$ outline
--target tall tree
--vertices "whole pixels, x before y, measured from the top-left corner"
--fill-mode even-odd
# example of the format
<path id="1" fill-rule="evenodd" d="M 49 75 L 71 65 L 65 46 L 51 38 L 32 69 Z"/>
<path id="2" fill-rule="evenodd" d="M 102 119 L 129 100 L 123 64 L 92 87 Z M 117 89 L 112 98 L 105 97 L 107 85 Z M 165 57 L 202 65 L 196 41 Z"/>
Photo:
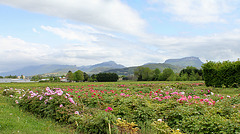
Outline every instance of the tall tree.
<path id="1" fill-rule="evenodd" d="M 157 68 L 152 72 L 154 72 L 153 79 L 155 81 L 159 80 L 159 78 L 161 71 Z"/>
<path id="2" fill-rule="evenodd" d="M 146 67 L 145 67 L 139 66 L 141 67 L 137 67 L 137 68 L 134 72 L 134 74 L 137 78 L 138 81 L 143 81 L 152 80 L 153 74 L 152 70 L 150 68 Z"/>
<path id="3" fill-rule="evenodd" d="M 89 79 L 89 75 L 85 72 L 83 73 L 84 77 L 84 81 L 88 81 Z"/>
<path id="4" fill-rule="evenodd" d="M 66 75 L 67 81 L 68 79 L 71 83 L 74 79 L 74 76 L 72 72 L 72 71 L 69 70 L 67 74 Z"/>
<path id="5" fill-rule="evenodd" d="M 173 70 L 171 68 L 167 68 L 163 70 L 162 76 L 162 80 L 165 81 L 173 74 L 174 74 Z"/>
<path id="6" fill-rule="evenodd" d="M 77 70 L 79 71 L 74 72 L 74 80 L 80 82 L 78 81 L 83 81 L 84 79 L 84 75 L 82 71 L 81 70 Z"/>

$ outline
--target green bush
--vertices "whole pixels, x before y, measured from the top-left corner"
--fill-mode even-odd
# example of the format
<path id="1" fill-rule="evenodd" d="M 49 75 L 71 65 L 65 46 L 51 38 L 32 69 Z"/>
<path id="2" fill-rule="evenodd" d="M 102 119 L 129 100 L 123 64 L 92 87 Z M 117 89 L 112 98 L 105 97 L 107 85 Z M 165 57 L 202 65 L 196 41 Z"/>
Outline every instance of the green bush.
<path id="1" fill-rule="evenodd" d="M 239 75 L 240 77 L 240 61 L 232 62 L 228 61 L 220 62 L 215 63 L 210 61 L 202 65 L 204 76 L 204 78 L 206 86 L 225 87 L 231 87 L 235 86 L 236 87 L 240 84 L 240 80 Z"/>

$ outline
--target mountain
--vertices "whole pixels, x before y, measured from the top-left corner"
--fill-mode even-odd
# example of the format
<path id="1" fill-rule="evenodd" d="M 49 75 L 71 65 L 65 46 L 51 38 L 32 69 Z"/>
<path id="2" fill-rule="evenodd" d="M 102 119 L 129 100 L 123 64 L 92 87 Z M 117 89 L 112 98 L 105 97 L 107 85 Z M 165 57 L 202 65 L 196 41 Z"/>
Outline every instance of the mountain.
<path id="1" fill-rule="evenodd" d="M 117 64 L 113 61 L 107 61 L 109 62 L 105 62 L 93 65 L 85 66 L 80 66 L 78 69 L 85 72 L 89 72 L 93 74 L 93 73 L 97 73 L 105 71 L 111 69 L 117 69 L 126 67 L 120 64 Z"/>
<path id="2" fill-rule="evenodd" d="M 175 72 L 179 72 L 184 68 L 182 67 L 181 67 L 169 64 L 161 63 L 151 63 L 149 64 L 145 64 L 141 66 L 144 67 L 148 67 L 153 70 L 157 68 L 162 71 L 166 68 L 170 68 Z M 134 70 L 138 67 L 140 66 L 135 66 L 137 67 L 130 67 L 119 69 L 112 69 L 104 72 L 118 73 L 116 74 L 120 75 L 126 75 L 124 76 L 132 75 L 134 74 Z"/>
<path id="3" fill-rule="evenodd" d="M 108 61 L 110 62 L 105 62 L 93 65 L 86 66 L 82 66 L 78 67 L 75 65 L 59 65 L 55 64 L 45 65 L 40 65 L 24 67 L 24 68 L 13 71 L 8 72 L 0 73 L 0 76 L 8 76 L 10 75 L 15 76 L 13 75 L 21 76 L 19 75 L 31 76 L 40 74 L 45 76 L 48 75 L 52 75 L 59 76 L 64 75 L 70 70 L 73 72 L 80 70 L 89 74 L 97 74 L 97 73 L 112 69 L 124 68 L 124 66 L 119 64 L 117 64 L 113 61 Z"/>
<path id="4" fill-rule="evenodd" d="M 164 62 L 165 64 L 169 64 L 183 67 L 192 66 L 197 68 L 201 68 L 201 65 L 204 63 L 197 57 L 184 57 L 186 58 L 176 59 L 169 59 Z"/>
<path id="5" fill-rule="evenodd" d="M 6 76 L 13 75 L 11 76 L 15 75 L 19 76 L 21 75 L 30 76 L 34 75 L 50 73 L 54 73 L 59 72 L 59 73 L 64 72 L 66 72 L 70 70 L 72 71 L 76 71 L 77 69 L 78 68 L 74 65 L 65 65 L 49 64 L 51 65 L 46 64 L 44 65 L 40 65 L 24 67 L 24 68 L 13 71 L 8 72 L 0 73 L 0 76 Z"/>

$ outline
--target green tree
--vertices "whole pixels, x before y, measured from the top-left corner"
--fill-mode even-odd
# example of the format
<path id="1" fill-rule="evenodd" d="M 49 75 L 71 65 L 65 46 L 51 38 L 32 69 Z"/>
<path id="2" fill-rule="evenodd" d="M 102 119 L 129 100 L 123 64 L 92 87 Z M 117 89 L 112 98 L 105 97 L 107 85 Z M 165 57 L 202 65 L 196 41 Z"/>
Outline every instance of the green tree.
<path id="1" fill-rule="evenodd" d="M 38 81 L 42 79 L 43 77 L 40 75 L 34 75 L 36 76 L 32 76 L 31 81 Z"/>
<path id="2" fill-rule="evenodd" d="M 88 74 L 84 72 L 83 74 L 84 76 L 84 81 L 89 81 L 89 75 Z"/>
<path id="3" fill-rule="evenodd" d="M 189 79 L 189 77 L 187 73 L 185 73 L 180 76 L 180 77 L 182 81 L 188 81 Z"/>
<path id="4" fill-rule="evenodd" d="M 74 79 L 74 76 L 72 72 L 73 71 L 68 71 L 68 73 L 66 75 L 67 81 L 68 79 L 71 83 Z"/>
<path id="5" fill-rule="evenodd" d="M 96 74 L 92 74 L 89 80 L 89 81 L 93 82 L 97 81 L 97 75 Z"/>
<path id="6" fill-rule="evenodd" d="M 134 70 L 134 76 L 138 77 L 137 78 L 137 81 L 142 81 L 143 79 L 143 77 L 144 67 L 140 66 L 141 67 L 136 67 L 138 68 Z"/>
<path id="7" fill-rule="evenodd" d="M 85 80 L 84 79 L 84 74 L 81 70 L 77 70 L 79 71 L 74 72 L 73 76 L 74 74 L 74 80 L 78 82 L 81 81 Z"/>
<path id="8" fill-rule="evenodd" d="M 158 79 L 159 81 L 159 75 L 160 77 L 161 71 L 157 68 L 153 71 L 154 73 L 153 80 L 157 81 Z"/>
<path id="9" fill-rule="evenodd" d="M 202 80 L 202 73 L 203 75 L 201 68 L 200 70 L 195 67 L 189 66 L 187 67 L 186 68 L 181 70 L 180 73 L 180 75 L 182 78 L 187 76 L 185 76 L 186 73 L 188 77 L 187 78 L 187 80 L 193 81 L 198 80 Z"/>
<path id="10" fill-rule="evenodd" d="M 16 74 L 15 76 L 8 75 L 10 76 L 5 76 L 5 78 L 13 78 L 13 79 L 17 78 Z"/>
<path id="11" fill-rule="evenodd" d="M 174 74 L 173 70 L 171 68 L 167 68 L 163 70 L 162 76 L 162 80 L 165 81 L 173 74 Z"/>
<path id="12" fill-rule="evenodd" d="M 137 78 L 138 81 L 143 81 L 152 80 L 153 76 L 153 72 L 150 68 L 146 67 L 145 67 L 140 66 L 139 68 L 138 66 L 136 70 L 135 68 L 134 74 Z"/>

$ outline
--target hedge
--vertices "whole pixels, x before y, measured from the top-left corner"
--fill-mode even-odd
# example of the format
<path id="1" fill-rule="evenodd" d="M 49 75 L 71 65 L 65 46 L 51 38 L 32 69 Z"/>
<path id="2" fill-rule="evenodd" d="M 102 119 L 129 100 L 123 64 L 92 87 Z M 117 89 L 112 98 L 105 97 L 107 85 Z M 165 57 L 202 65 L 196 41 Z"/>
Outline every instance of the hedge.
<path id="1" fill-rule="evenodd" d="M 238 86 L 240 83 L 240 61 L 230 62 L 231 61 L 215 62 L 210 61 L 202 65 L 204 77 L 205 82 L 206 86 L 224 87 L 238 87 Z"/>

